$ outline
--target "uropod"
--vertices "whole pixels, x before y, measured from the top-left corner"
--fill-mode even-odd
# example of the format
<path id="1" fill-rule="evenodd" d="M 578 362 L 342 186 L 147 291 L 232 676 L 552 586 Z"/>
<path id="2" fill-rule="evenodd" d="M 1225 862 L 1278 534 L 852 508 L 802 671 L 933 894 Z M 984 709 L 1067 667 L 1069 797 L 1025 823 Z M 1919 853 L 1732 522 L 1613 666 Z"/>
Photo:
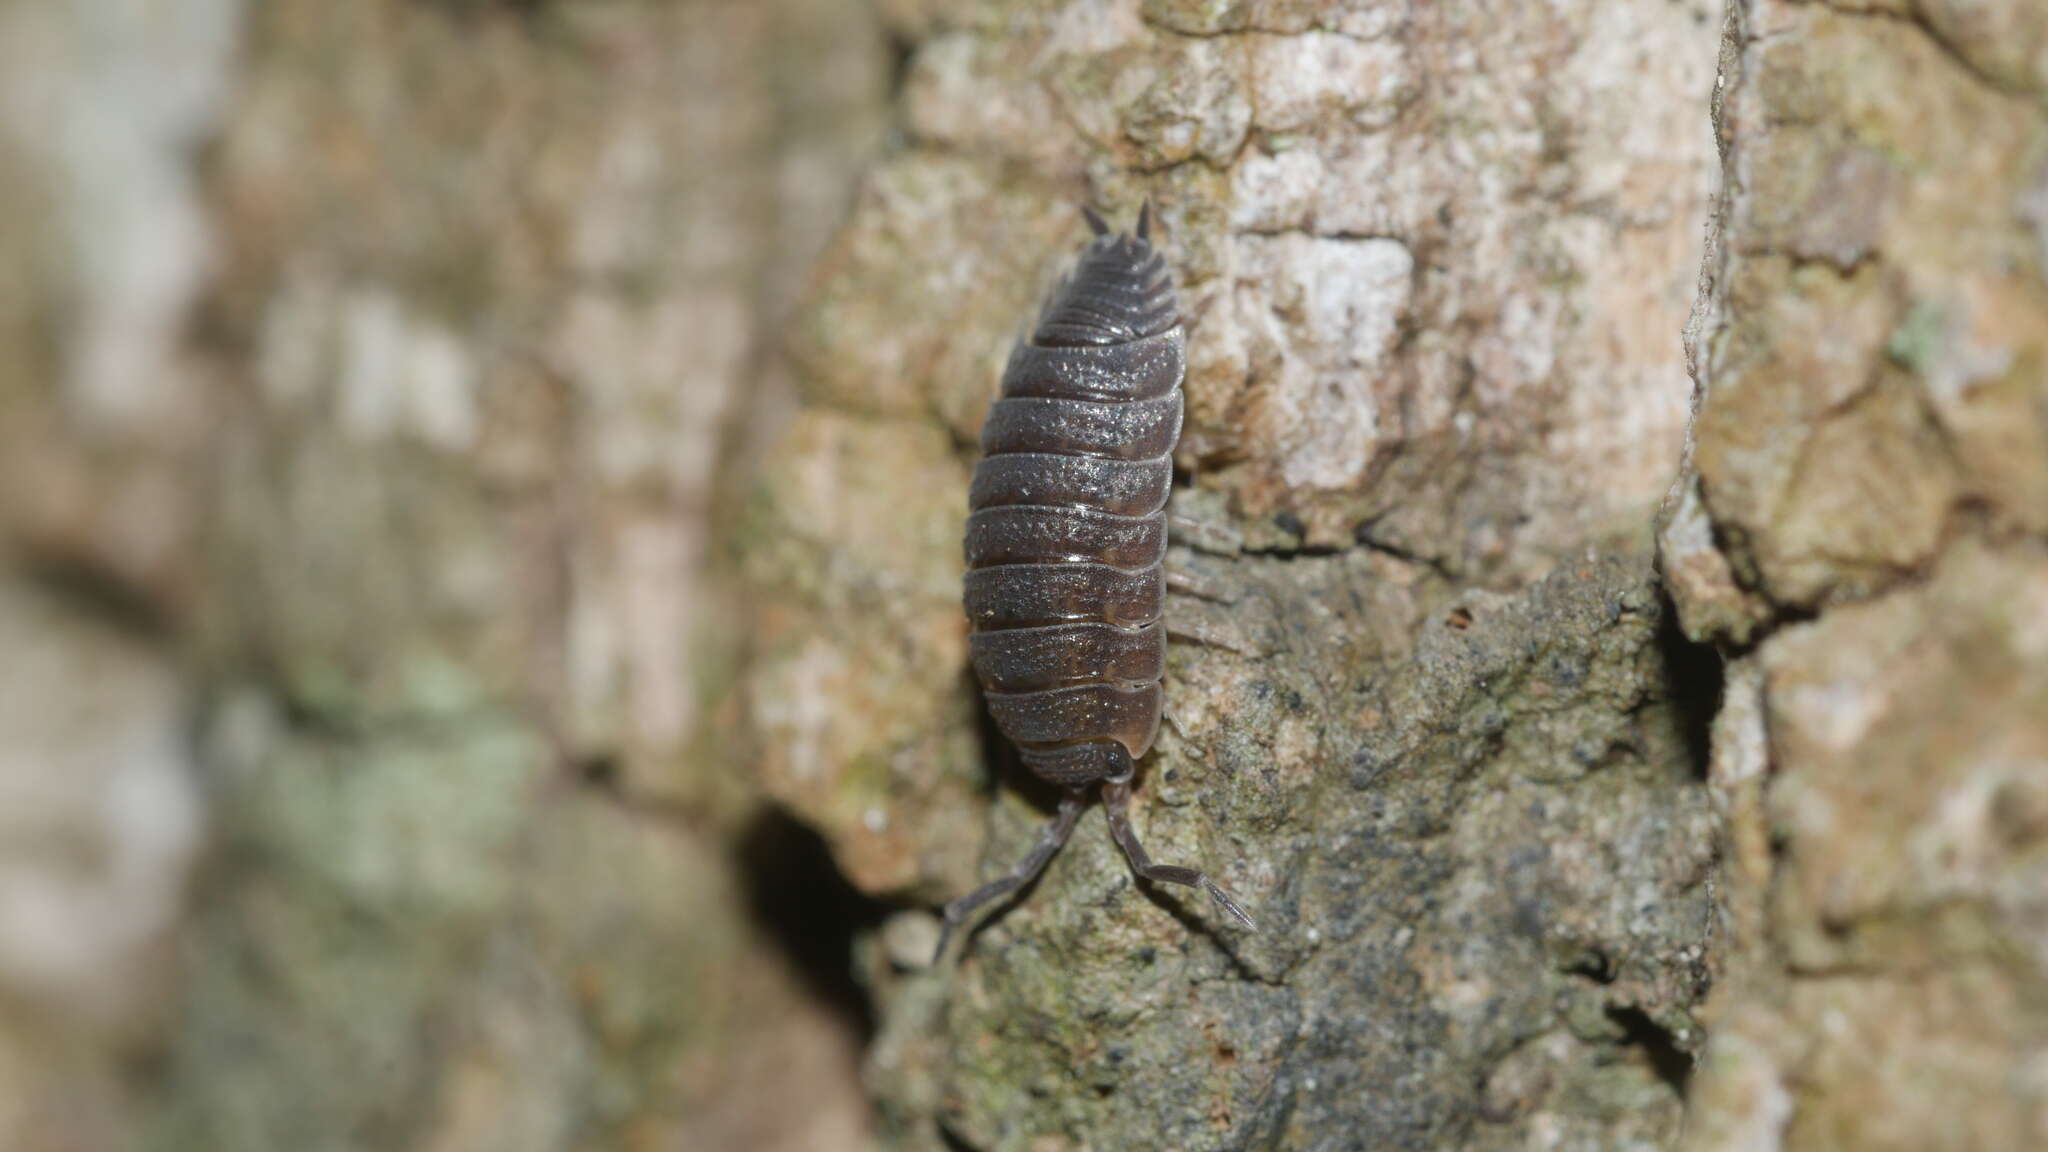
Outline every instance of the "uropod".
<path id="1" fill-rule="evenodd" d="M 1032 332 L 1015 347 L 981 435 L 982 458 L 973 473 L 966 533 L 965 609 L 971 627 L 970 656 L 995 724 L 1033 774 L 1063 790 L 1058 809 L 1027 854 L 1008 873 L 947 905 L 937 952 L 975 909 L 1032 881 L 1068 838 L 1092 788 L 1099 784 L 1111 832 L 1139 877 L 1202 889 L 1246 927 L 1256 926 L 1239 902 L 1198 868 L 1153 863 L 1130 825 L 1128 811 L 1135 762 L 1151 749 L 1163 712 L 1166 505 L 1181 425 L 1185 338 L 1171 271 L 1151 242 L 1149 203 L 1130 234 L 1113 233 L 1097 213 L 1083 209 L 1094 235 L 1069 276 L 1051 293 Z"/>

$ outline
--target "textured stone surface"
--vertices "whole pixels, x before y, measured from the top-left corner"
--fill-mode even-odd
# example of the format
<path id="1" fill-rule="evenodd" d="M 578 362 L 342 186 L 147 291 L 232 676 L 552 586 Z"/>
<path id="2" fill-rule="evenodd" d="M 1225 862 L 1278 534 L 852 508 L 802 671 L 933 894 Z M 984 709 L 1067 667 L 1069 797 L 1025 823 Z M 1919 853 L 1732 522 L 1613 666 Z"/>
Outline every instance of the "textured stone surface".
<path id="1" fill-rule="evenodd" d="M 1690 339 L 1699 404 L 1687 470 L 1663 531 L 1663 564 L 1687 631 L 1736 653 L 1713 739 L 1712 782 L 1725 825 L 1727 973 L 1705 1011 L 1712 1032 L 1688 1116 L 1687 1149 L 2018 1149 L 2048 1144 L 2048 881 L 2041 817 L 2048 770 L 2048 650 L 2041 627 L 2048 577 L 2048 249 L 2041 244 L 2048 133 L 2041 68 L 2048 14 L 2027 3 L 1823 6 L 1755 1 L 1731 4 L 1716 106 L 1724 153 L 1724 190 Z"/>

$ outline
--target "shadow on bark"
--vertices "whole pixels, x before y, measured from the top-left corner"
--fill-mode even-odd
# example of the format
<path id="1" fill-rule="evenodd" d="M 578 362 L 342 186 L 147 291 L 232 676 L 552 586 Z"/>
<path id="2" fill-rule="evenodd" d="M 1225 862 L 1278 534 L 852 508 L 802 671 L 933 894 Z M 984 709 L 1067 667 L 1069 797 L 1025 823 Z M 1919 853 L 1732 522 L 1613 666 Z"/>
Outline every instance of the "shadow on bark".
<path id="1" fill-rule="evenodd" d="M 790 962 L 808 989 L 833 1010 L 865 1045 L 873 1036 L 876 1022 L 871 1002 L 854 975 L 853 946 L 857 937 L 878 928 L 888 906 L 865 897 L 845 881 L 817 833 L 780 810 L 765 807 L 741 835 L 736 853 L 750 915 Z"/>

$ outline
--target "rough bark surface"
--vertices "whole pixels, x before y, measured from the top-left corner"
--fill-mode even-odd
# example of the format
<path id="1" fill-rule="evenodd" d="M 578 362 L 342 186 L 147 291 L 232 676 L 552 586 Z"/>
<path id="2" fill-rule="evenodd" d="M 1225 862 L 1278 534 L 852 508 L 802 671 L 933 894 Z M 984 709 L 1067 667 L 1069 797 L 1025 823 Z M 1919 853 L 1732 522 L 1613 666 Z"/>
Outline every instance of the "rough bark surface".
<path id="1" fill-rule="evenodd" d="M 152 1052 L 175 1012 L 173 964 L 188 880 L 202 848 L 203 807 L 189 739 L 186 680 L 166 622 L 185 617 L 201 590 L 198 543 L 206 496 L 195 476 L 210 418 L 202 366 L 182 335 L 186 316 L 205 283 L 206 213 L 189 157 L 217 122 L 226 99 L 237 25 L 235 4 L 195 0 L 173 12 L 139 4 L 49 4 L 0 2 L 0 215 L 10 223 L 0 230 L 0 1147 L 36 1152 L 125 1148 L 136 1132 L 136 1099 L 124 1071 Z"/>
<path id="2" fill-rule="evenodd" d="M 2017 0 L 1637 0 L 1520 5 L 1457 0 L 0 0 L 0 217 L 0 271 L 0 1147 L 33 1152 L 690 1148 L 1027 1152 L 1133 1149 L 2007 1150 L 2048 1145 L 2048 10 Z M 1156 858 L 1211 867 L 1260 917 L 1247 934 L 1197 898 L 1139 887 L 1093 811 L 1040 883 L 935 971 L 931 906 L 1011 864 L 1049 814 L 1048 794 L 1004 765 L 966 671 L 960 543 L 974 442 L 1012 340 L 1084 236 L 1081 203 L 1126 222 L 1152 199 L 1190 329 L 1189 419 L 1178 462 L 1167 726 L 1141 771 L 1135 821 Z"/>
<path id="3" fill-rule="evenodd" d="M 2024 2 L 1807 5 L 1745 0 L 1730 5 L 1716 103 L 1725 184 L 1691 337 L 1698 406 L 1687 468 L 1662 533 L 1663 563 L 1687 631 L 1734 654 L 1714 735 L 1712 785 L 1723 817 L 1730 941 L 1726 974 L 1709 1006 L 1712 1037 L 1695 1090 L 1687 1149 L 2015 1149 L 2048 1146 L 2048 432 L 2048 9 Z"/>
<path id="4" fill-rule="evenodd" d="M 11 551 L 0 595 L 0 809 L 0 1146 L 18 1150 L 851 1148 L 866 1129 L 853 1020 L 781 946 L 775 919 L 807 915 L 804 839 L 762 811 L 704 728 L 731 674 L 734 615 L 709 557 L 724 450 L 782 393 L 765 350 L 878 136 L 888 47 L 872 14 L 836 1 L 646 3 L 81 2 L 0 7 L 8 92 L 0 309 L 0 523 Z M 810 1086 L 804 1111 L 775 1106 L 788 1077 Z"/>
<path id="5" fill-rule="evenodd" d="M 210 322 L 235 359 L 214 546 L 222 564 L 207 655 L 220 680 L 204 736 L 225 848 L 199 915 L 167 1125 L 177 1145 L 280 1147 L 311 1130 L 336 1147 L 813 1147 L 851 1141 L 862 1116 L 841 1072 L 847 1041 L 748 917 L 749 898 L 730 852 L 745 805 L 690 745 L 728 643 L 704 561 L 721 446 L 764 390 L 760 355 L 789 286 L 831 222 L 881 92 L 882 41 L 859 11 L 832 4 L 337 5 L 311 0 L 252 9 L 241 95 L 219 145 L 215 193 L 231 245 Z M 820 1085 L 815 1111 L 774 1109 L 762 1092 L 777 1068 Z M 811 37 L 846 51 L 790 51 Z"/>
<path id="6" fill-rule="evenodd" d="M 1717 931 L 1698 697 L 1650 574 L 1650 517 L 1680 458 L 1686 387 L 1680 342 L 1711 185 L 1714 13 L 1688 4 L 1566 5 L 1038 2 L 890 6 L 910 50 L 898 115 L 903 140 L 868 177 L 793 333 L 802 400 L 741 529 L 746 572 L 761 591 L 748 704 L 765 786 L 818 829 L 862 890 L 918 903 L 955 895 L 1018 858 L 1047 814 L 1045 793 L 992 766 L 965 671 L 960 540 L 971 448 L 1016 331 L 1085 234 L 1076 206 L 1091 202 L 1128 221 L 1146 196 L 1157 206 L 1190 321 L 1189 417 L 1174 511 L 1208 525 L 1171 554 L 1192 593 L 1170 599 L 1169 725 L 1142 771 L 1137 823 L 1156 859 L 1204 864 L 1256 908 L 1263 930 L 1244 934 L 1197 900 L 1138 889 L 1094 812 L 1033 893 L 974 939 L 957 971 L 924 968 L 935 925 L 922 911 L 896 916 L 862 955 L 882 1021 L 867 1067 L 891 1141 L 914 1149 L 1670 1147 Z"/>

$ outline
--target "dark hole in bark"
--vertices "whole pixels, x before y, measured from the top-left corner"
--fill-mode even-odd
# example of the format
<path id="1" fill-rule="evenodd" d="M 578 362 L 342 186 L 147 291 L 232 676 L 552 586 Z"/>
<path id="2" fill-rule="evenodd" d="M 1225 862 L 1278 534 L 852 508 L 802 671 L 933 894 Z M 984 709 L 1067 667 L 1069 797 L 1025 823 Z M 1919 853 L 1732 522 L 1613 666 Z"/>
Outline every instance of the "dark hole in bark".
<path id="1" fill-rule="evenodd" d="M 864 1045 L 874 1037 L 874 1010 L 854 973 L 853 947 L 856 937 L 877 927 L 888 907 L 856 891 L 838 872 L 827 848 L 816 832 L 785 813 L 769 809 L 754 819 L 739 841 L 738 854 L 750 915 L 768 938 L 789 960 L 809 989 L 844 1019 Z"/>
<path id="2" fill-rule="evenodd" d="M 938 1134 L 943 1147 L 948 1152 L 981 1152 L 954 1131 L 951 1127 L 942 1120 L 937 1125 Z"/>
<path id="3" fill-rule="evenodd" d="M 1695 778 L 1705 780 L 1708 774 L 1711 749 L 1711 724 L 1721 704 L 1725 676 L 1722 658 L 1711 646 L 1690 641 L 1678 627 L 1676 607 L 1666 598 L 1663 606 L 1664 616 L 1657 640 L 1667 669 L 1667 686 L 1685 738 L 1689 759 Z"/>
<path id="4" fill-rule="evenodd" d="M 1693 1069 L 1693 1057 L 1680 1046 L 1672 1034 L 1640 1008 L 1632 1006 L 1609 1006 L 1605 1014 L 1624 1030 L 1624 1043 L 1639 1047 L 1658 1077 L 1683 1098 Z"/>
<path id="5" fill-rule="evenodd" d="M 1617 974 L 1613 960 L 1605 951 L 1597 948 L 1590 948 L 1566 965 L 1565 971 L 1603 985 L 1614 983 Z"/>
<path id="6" fill-rule="evenodd" d="M 915 42 L 906 36 L 891 34 L 887 40 L 888 65 L 887 80 L 887 89 L 892 103 L 899 99 L 907 84 L 915 49 Z"/>
<path id="7" fill-rule="evenodd" d="M 172 625 L 159 605 L 144 591 L 85 556 L 39 552 L 20 557 L 20 570 L 32 582 L 84 616 L 144 641 L 161 642 L 171 639 Z"/>
<path id="8" fill-rule="evenodd" d="M 507 12 L 522 17 L 538 16 L 553 0 L 426 0 L 427 6 L 440 9 L 458 18 L 474 18 L 488 16 L 495 10 Z"/>
<path id="9" fill-rule="evenodd" d="M 621 772 L 619 762 L 615 755 L 604 753 L 593 753 L 576 761 L 574 766 L 577 777 L 585 786 L 609 793 L 619 792 L 621 784 Z"/>

